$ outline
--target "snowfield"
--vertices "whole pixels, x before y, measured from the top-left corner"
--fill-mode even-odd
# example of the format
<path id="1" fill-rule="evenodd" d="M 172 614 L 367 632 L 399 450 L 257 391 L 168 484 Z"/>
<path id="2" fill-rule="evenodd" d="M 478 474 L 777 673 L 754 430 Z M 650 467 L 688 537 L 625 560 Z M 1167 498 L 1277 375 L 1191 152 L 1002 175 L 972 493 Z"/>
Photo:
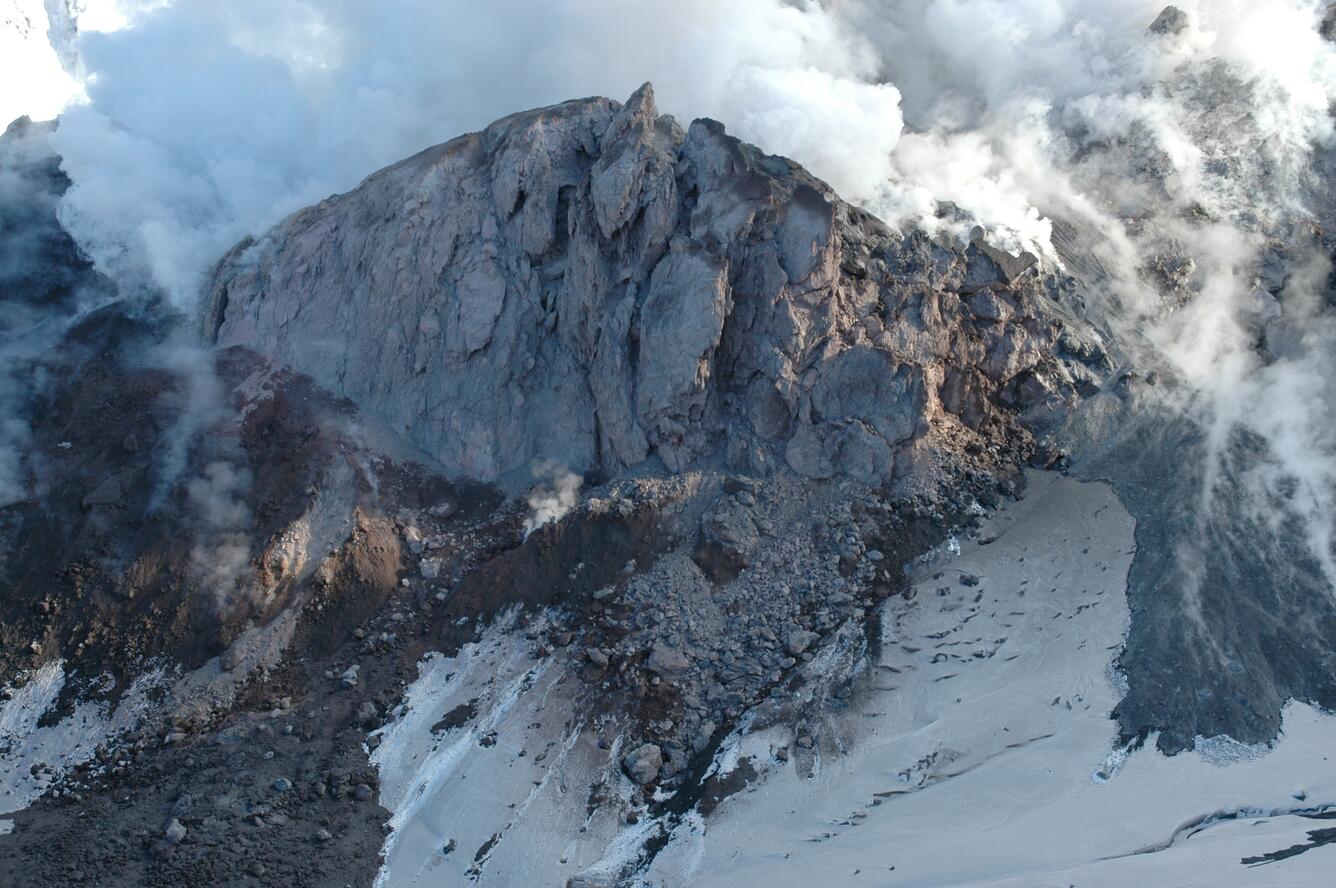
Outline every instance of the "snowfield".
<path id="1" fill-rule="evenodd" d="M 1133 551 L 1133 522 L 1106 486 L 1034 474 L 1027 498 L 995 515 L 955 560 L 924 567 L 916 582 L 918 605 L 888 620 L 870 691 L 843 718 L 862 729 L 845 754 L 823 756 L 821 773 L 810 780 L 775 762 L 756 790 L 727 801 L 703 832 L 679 837 L 645 877 L 649 884 L 734 885 L 1079 886 L 1124 885 L 1188 886 L 1329 885 L 1334 849 L 1320 849 L 1276 863 L 1247 868 L 1239 861 L 1300 843 L 1323 822 L 1286 814 L 1336 806 L 1335 720 L 1300 704 L 1289 706 L 1284 736 L 1274 749 L 1225 765 L 1211 751 L 1168 758 L 1150 748 L 1134 751 L 1114 769 L 1115 723 L 1108 717 L 1120 694 L 1110 669 L 1128 619 L 1124 586 Z M 1251 813 L 1208 826 L 1184 826 L 1242 810 Z"/>
<path id="2" fill-rule="evenodd" d="M 460 884 L 511 885 L 613 884 L 618 876 L 644 886 L 826 885 L 987 886 L 1314 886 L 1329 885 L 1336 845 L 1250 866 L 1241 860 L 1307 844 L 1307 833 L 1325 825 L 1310 815 L 1336 810 L 1336 721 L 1302 704 L 1289 705 L 1284 735 L 1273 749 L 1253 749 L 1222 740 L 1201 743 L 1201 751 L 1168 758 L 1153 749 L 1119 750 L 1111 712 L 1120 695 L 1112 667 L 1129 620 L 1124 588 L 1134 549 L 1134 523 L 1107 486 L 1036 473 L 1026 498 L 997 512 L 954 553 L 916 565 L 914 602 L 890 601 L 884 615 L 881 649 L 846 706 L 829 711 L 814 749 L 801 749 L 787 725 L 739 731 L 719 749 L 713 771 L 727 773 L 745 760 L 756 776 L 712 814 L 662 822 L 672 836 L 650 862 L 641 853 L 660 821 L 627 824 L 588 805 L 592 785 L 619 786 L 619 744 L 600 750 L 589 723 L 553 720 L 580 708 L 572 661 L 559 657 L 535 661 L 523 640 L 499 625 L 453 658 L 426 659 L 397 720 L 383 728 L 373 759 L 382 771 L 382 799 L 395 812 L 379 886 Z"/>

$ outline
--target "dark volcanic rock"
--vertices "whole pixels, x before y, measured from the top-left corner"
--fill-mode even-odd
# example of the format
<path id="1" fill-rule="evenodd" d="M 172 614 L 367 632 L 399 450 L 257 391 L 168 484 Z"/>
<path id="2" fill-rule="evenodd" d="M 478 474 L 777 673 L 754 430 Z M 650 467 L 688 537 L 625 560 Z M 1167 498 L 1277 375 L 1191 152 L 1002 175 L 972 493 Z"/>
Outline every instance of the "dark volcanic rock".
<path id="1" fill-rule="evenodd" d="M 1336 608 L 1325 573 L 1309 551 L 1302 519 L 1279 502 L 1265 518 L 1252 507 L 1247 468 L 1265 457 L 1263 444 L 1236 430 L 1227 444 L 1230 456 L 1215 483 L 1210 513 L 1199 512 L 1209 432 L 1180 414 L 1140 405 L 1112 441 L 1099 433 L 1091 459 L 1077 466 L 1083 477 L 1110 480 L 1136 522 L 1137 551 L 1127 584 L 1132 625 L 1117 664 L 1128 680 L 1128 692 L 1115 711 L 1124 739 L 1131 741 L 1158 731 L 1158 747 L 1167 754 L 1193 748 L 1198 738 L 1227 735 L 1245 743 L 1270 743 L 1280 731 L 1283 705 L 1289 698 L 1306 701 L 1328 710 L 1336 708 Z M 1279 520 L 1284 532 L 1272 532 L 1268 521 Z"/>

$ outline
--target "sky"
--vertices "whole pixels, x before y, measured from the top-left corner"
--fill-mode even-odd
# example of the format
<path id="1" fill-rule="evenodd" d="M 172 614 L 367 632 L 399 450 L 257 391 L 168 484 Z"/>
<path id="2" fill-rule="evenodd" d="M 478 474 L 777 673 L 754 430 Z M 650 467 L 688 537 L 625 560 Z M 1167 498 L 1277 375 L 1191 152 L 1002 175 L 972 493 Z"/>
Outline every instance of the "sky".
<path id="1" fill-rule="evenodd" d="M 25 114 L 37 119 L 48 119 L 55 116 L 79 91 L 79 86 L 73 77 L 63 69 L 46 36 L 47 18 L 41 0 L 0 0 L 0 81 L 4 86 L 0 91 L 0 125 L 6 125 L 15 118 Z"/>

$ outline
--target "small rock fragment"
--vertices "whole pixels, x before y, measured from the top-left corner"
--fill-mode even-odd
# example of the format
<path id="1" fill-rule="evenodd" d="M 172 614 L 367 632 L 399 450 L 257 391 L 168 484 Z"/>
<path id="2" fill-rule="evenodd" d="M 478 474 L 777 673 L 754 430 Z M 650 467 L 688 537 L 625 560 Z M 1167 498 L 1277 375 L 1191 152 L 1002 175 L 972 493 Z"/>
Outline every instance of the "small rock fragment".
<path id="1" fill-rule="evenodd" d="M 690 660 L 680 651 L 669 647 L 660 641 L 656 641 L 652 646 L 646 664 L 648 669 L 663 677 L 671 677 L 686 671 L 690 666 Z"/>
<path id="2" fill-rule="evenodd" d="M 237 668 L 241 663 L 243 659 L 243 655 L 237 646 L 233 645 L 223 652 L 220 656 L 220 665 L 223 671 L 230 672 Z"/>

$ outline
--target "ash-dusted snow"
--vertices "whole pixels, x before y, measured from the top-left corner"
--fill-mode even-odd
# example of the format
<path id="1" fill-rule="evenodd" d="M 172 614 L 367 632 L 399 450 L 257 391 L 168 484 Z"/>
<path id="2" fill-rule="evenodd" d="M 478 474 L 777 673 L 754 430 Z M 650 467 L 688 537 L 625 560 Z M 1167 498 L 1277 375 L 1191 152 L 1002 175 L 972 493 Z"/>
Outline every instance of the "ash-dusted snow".
<path id="1" fill-rule="evenodd" d="M 570 718 L 575 687 L 568 658 L 535 659 L 528 644 L 503 622 L 452 657 L 427 658 L 398 718 L 383 730 L 373 759 L 381 769 L 382 800 L 395 813 L 379 886 L 481 884 L 682 886 L 935 885 L 1043 886 L 1160 885 L 1322 885 L 1330 872 L 1330 847 L 1259 865 L 1242 862 L 1307 842 L 1306 833 L 1324 825 L 1311 817 L 1336 807 L 1336 721 L 1298 703 L 1287 708 L 1285 733 L 1275 747 L 1214 752 L 1221 744 L 1201 743 L 1202 751 L 1167 757 L 1151 748 L 1120 751 L 1111 712 L 1122 691 L 1112 667 L 1128 624 L 1126 580 L 1134 549 L 1133 521 L 1107 486 L 1034 474 L 1029 495 L 995 514 L 953 554 L 947 549 L 915 566 L 913 607 L 886 606 L 880 649 L 865 660 L 860 690 L 800 727 L 744 715 L 701 780 L 746 774 L 746 786 L 709 813 L 659 814 L 628 823 L 593 804 L 592 793 L 630 791 L 618 769 L 622 741 L 597 747 L 595 724 Z M 853 639 L 836 636 L 802 669 L 814 679 L 864 649 Z M 650 854 L 660 829 L 672 834 L 662 849 Z"/>
<path id="2" fill-rule="evenodd" d="M 511 619 L 502 619 L 452 657 L 432 653 L 421 662 L 419 679 L 410 686 L 397 718 L 376 733 L 380 741 L 371 758 L 380 770 L 381 803 L 394 812 L 377 888 L 475 883 L 486 885 L 555 884 L 599 857 L 618 830 L 617 816 L 605 811 L 585 811 L 591 782 L 614 765 L 617 749 L 600 750 L 586 722 L 568 720 L 579 710 L 570 697 L 583 689 L 573 670 L 559 658 L 538 659 Z"/>
<path id="3" fill-rule="evenodd" d="M 51 661 L 35 672 L 22 687 L 11 689 L 11 696 L 0 705 L 0 814 L 11 814 L 27 807 L 70 769 L 92 757 L 98 745 L 138 726 L 148 709 L 147 693 L 163 683 L 162 671 L 150 671 L 136 679 L 113 708 L 102 701 L 78 700 L 68 714 L 52 724 L 40 724 L 56 704 L 67 680 L 63 661 Z M 0 821 L 4 833 L 9 831 L 10 821 Z"/>
<path id="4" fill-rule="evenodd" d="M 762 777 L 754 790 L 726 801 L 714 818 L 695 830 L 681 830 L 644 877 L 650 885 L 965 885 L 1014 886 L 1191 885 L 1329 885 L 1330 848 L 1257 867 L 1240 861 L 1305 842 L 1305 833 L 1324 824 L 1289 812 L 1319 813 L 1336 804 L 1336 720 L 1292 703 L 1277 747 L 1225 765 L 1194 752 L 1168 758 L 1152 749 L 1112 755 L 1117 725 L 1108 717 L 1120 693 L 1109 670 L 1128 620 L 1124 586 L 1133 551 L 1133 522 L 1107 487 L 1035 475 L 1030 496 L 997 514 L 954 560 L 924 566 L 915 580 L 919 605 L 885 626 L 881 659 L 871 670 L 867 692 L 838 717 L 848 745 L 821 756 L 819 772 L 804 775 L 798 758 L 761 758 Z M 791 744 L 784 731 L 775 730 L 748 738 L 748 747 L 770 752 Z"/>

